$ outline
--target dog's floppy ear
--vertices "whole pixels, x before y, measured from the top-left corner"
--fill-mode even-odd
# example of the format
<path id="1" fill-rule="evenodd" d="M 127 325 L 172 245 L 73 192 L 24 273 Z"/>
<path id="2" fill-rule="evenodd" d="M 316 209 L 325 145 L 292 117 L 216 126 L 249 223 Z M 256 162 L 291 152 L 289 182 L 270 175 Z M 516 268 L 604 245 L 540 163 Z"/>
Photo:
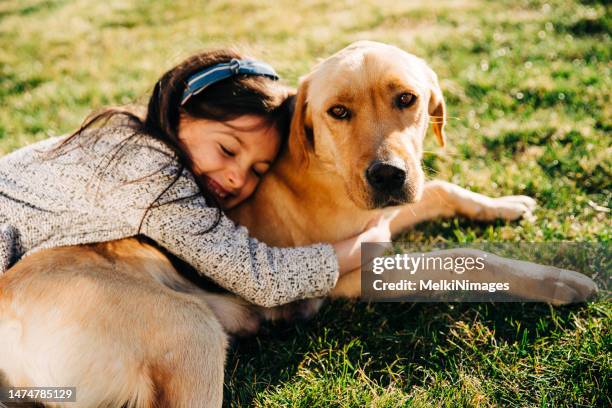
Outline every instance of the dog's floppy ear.
<path id="1" fill-rule="evenodd" d="M 312 132 L 312 128 L 307 117 L 307 99 L 309 82 L 307 78 L 302 78 L 299 85 L 297 95 L 295 99 L 294 113 L 293 114 L 288 145 L 290 154 L 298 161 L 307 165 L 309 157 L 309 151 L 312 150 L 314 142 Z"/>
<path id="2" fill-rule="evenodd" d="M 446 143 L 446 139 L 444 131 L 444 127 L 446 123 L 446 108 L 442 92 L 436 74 L 429 68 L 430 74 L 431 93 L 428 106 L 428 110 L 432 127 L 438 142 L 441 147 L 444 147 Z"/>

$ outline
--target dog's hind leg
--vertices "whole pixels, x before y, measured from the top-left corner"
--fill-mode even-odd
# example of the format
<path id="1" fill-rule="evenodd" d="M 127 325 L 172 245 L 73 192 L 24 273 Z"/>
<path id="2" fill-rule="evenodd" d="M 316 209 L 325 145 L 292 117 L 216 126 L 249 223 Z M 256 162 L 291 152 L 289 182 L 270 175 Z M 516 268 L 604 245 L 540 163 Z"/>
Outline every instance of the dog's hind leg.
<path id="1" fill-rule="evenodd" d="M 151 408 L 162 408 L 221 407 L 223 400 L 223 387 L 224 369 L 227 341 L 227 336 L 219 323 L 211 325 L 212 321 L 207 322 L 203 328 L 203 321 L 192 321 L 188 318 L 180 324 L 175 324 L 172 342 L 180 346 L 171 346 L 151 362 L 147 368 L 148 374 L 152 382 L 153 393 L 146 407 Z M 188 327 L 180 327 L 185 323 Z"/>
<path id="2" fill-rule="evenodd" d="M 9 383 L 15 386 L 39 386 L 76 387 L 77 401 L 56 406 L 85 407 L 114 406 L 143 407 L 219 407 L 222 403 L 224 365 L 227 336 L 206 302 L 193 293 L 179 293 L 151 279 L 150 270 L 167 268 L 148 247 L 127 243 L 125 256 L 118 256 L 118 250 L 99 251 L 88 247 L 68 247 L 38 252 L 24 259 L 0 277 L 0 366 Z"/>

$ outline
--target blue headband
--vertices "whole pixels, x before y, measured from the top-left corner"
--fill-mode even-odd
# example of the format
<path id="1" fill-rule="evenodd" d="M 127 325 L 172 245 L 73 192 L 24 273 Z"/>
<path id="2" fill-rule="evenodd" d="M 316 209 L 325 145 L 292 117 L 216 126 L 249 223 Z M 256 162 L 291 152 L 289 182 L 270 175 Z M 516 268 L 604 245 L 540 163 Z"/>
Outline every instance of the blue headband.
<path id="1" fill-rule="evenodd" d="M 187 83 L 187 87 L 183 94 L 181 105 L 185 104 L 191 96 L 196 95 L 209 86 L 224 79 L 240 74 L 253 75 L 259 75 L 268 77 L 274 80 L 280 79 L 274 69 L 269 65 L 260 61 L 232 59 L 230 62 L 217 64 L 207 68 L 189 77 Z"/>

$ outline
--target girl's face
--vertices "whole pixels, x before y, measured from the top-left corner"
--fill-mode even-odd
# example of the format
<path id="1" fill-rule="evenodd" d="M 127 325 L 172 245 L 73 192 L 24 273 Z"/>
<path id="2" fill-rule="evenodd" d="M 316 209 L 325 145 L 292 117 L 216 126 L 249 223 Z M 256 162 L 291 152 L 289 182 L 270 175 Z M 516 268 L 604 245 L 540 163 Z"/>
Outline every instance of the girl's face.
<path id="1" fill-rule="evenodd" d="M 179 124 L 179 138 L 195 166 L 193 170 L 196 175 L 201 177 L 205 186 L 217 199 L 224 209 L 232 208 L 250 196 L 254 191 L 262 176 L 268 171 L 280 148 L 280 136 L 274 127 L 265 125 L 260 117 L 249 115 L 244 115 L 230 121 L 222 122 L 205 119 L 195 119 L 187 117 L 182 117 Z"/>

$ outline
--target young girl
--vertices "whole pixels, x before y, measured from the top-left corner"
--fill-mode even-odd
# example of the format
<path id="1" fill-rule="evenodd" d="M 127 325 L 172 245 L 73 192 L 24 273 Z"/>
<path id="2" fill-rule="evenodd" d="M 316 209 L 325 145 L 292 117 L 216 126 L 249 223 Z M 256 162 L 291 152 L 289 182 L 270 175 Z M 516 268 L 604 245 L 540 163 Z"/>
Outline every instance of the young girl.
<path id="1" fill-rule="evenodd" d="M 360 242 L 389 240 L 389 226 L 386 220 L 373 221 L 362 234 L 335 244 L 320 244 L 296 248 L 272 248 L 248 236 L 246 228 L 237 226 L 219 210 L 232 208 L 250 196 L 281 148 L 281 139 L 288 133 L 291 111 L 287 88 L 279 85 L 275 71 L 264 63 L 244 59 L 237 52 L 221 50 L 193 56 L 169 71 L 155 84 L 144 119 L 125 109 L 109 108 L 88 120 L 72 136 L 45 140 L 12 153 L 0 160 L 0 274 L 22 257 L 45 248 L 109 241 L 143 234 L 222 286 L 256 304 L 270 307 L 309 297 L 323 296 L 334 287 L 339 275 L 360 266 Z"/>

